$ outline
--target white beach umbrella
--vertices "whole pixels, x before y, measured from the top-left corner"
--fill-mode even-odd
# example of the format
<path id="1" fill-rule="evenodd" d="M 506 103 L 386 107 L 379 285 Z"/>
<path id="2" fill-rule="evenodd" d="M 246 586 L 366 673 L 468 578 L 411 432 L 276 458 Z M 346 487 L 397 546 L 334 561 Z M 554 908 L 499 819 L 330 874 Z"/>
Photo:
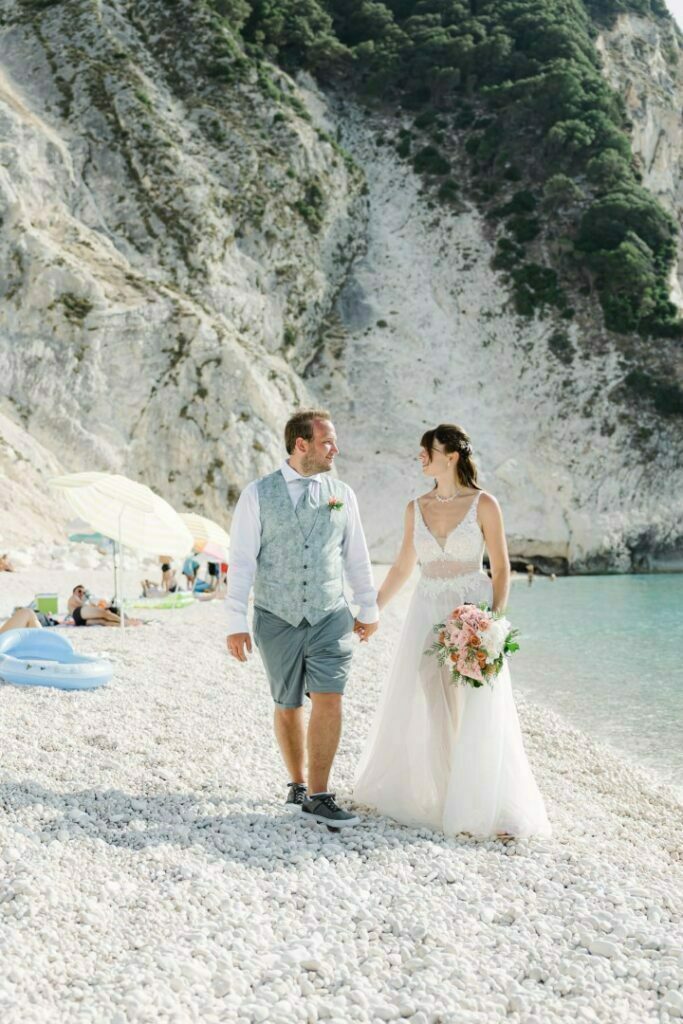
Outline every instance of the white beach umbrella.
<path id="1" fill-rule="evenodd" d="M 193 541 L 192 534 L 171 506 L 147 487 L 120 475 L 96 472 L 70 474 L 52 479 L 50 484 L 62 493 L 71 508 L 95 530 L 116 541 L 120 548 L 124 546 L 145 551 L 151 554 L 183 557 L 191 548 Z"/>
<path id="2" fill-rule="evenodd" d="M 119 475 L 94 472 L 68 474 L 51 480 L 51 485 L 60 490 L 73 510 L 95 530 L 125 546 L 158 555 L 181 556 L 191 549 L 193 541 L 192 534 L 175 510 L 163 499 L 146 486 Z"/>
<path id="3" fill-rule="evenodd" d="M 207 543 L 216 545 L 227 552 L 229 550 L 230 540 L 228 533 L 216 522 L 203 516 L 193 513 L 179 513 L 180 517 L 187 526 L 193 538 L 195 548 L 202 550 Z"/>

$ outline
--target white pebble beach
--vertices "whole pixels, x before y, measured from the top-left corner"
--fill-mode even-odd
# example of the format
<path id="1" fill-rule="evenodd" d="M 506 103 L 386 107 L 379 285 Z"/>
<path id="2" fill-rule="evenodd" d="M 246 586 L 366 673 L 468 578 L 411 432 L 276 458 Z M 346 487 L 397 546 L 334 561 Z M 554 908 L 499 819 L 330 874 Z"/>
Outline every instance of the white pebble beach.
<path id="1" fill-rule="evenodd" d="M 683 815 L 675 791 L 517 694 L 525 742 L 555 830 L 549 841 L 478 842 L 405 827 L 365 810 L 361 826 L 338 835 L 307 825 L 282 809 L 286 781 L 271 732 L 271 700 L 258 656 L 245 667 L 227 659 L 223 603 L 215 601 L 176 611 L 150 613 L 151 624 L 125 631 L 96 628 L 63 630 L 79 652 L 107 654 L 115 665 L 112 681 L 100 690 L 76 693 L 0 684 L 0 1022 L 10 1024 L 167 1022 L 171 1024 L 411 1021 L 415 1024 L 539 1024 L 605 1022 L 665 1024 L 683 1018 Z M 331 786 L 342 802 L 350 799 L 353 776 L 400 628 L 399 603 L 370 644 L 357 646 L 345 707 L 344 732 Z M 37 590 L 59 590 L 63 606 L 76 575 L 56 571 L 2 574 L 0 612 L 31 599 Z M 106 573 L 78 570 L 87 586 L 109 589 Z"/>

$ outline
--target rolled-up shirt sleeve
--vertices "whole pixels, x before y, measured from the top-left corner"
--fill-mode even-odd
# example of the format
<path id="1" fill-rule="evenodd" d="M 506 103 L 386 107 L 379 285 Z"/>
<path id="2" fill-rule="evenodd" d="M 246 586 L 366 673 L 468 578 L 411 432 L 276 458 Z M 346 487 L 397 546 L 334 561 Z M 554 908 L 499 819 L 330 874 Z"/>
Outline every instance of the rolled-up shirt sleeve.
<path id="1" fill-rule="evenodd" d="M 260 511 L 258 497 L 257 482 L 252 482 L 242 492 L 235 508 L 230 531 L 230 558 L 228 580 L 228 590 L 225 602 L 228 615 L 227 627 L 229 634 L 249 632 L 247 614 L 249 598 L 256 574 L 257 558 L 260 550 L 261 534 Z"/>
<path id="2" fill-rule="evenodd" d="M 370 624 L 379 621 L 379 610 L 377 604 L 377 594 L 373 577 L 369 554 L 360 517 L 356 496 L 351 489 L 347 487 L 347 524 L 342 546 L 344 571 L 351 588 L 354 603 L 358 605 L 357 618 L 362 622 Z"/>

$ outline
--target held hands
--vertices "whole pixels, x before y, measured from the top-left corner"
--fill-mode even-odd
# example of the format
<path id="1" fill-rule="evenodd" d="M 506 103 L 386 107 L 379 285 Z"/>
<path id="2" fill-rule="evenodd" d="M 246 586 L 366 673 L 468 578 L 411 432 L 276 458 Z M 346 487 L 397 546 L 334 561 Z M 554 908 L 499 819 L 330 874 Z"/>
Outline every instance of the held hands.
<path id="1" fill-rule="evenodd" d="M 354 620 L 353 632 L 359 636 L 361 642 L 367 642 L 372 635 L 376 632 L 379 626 L 379 622 L 369 623 L 364 623 L 357 619 Z"/>
<path id="2" fill-rule="evenodd" d="M 228 651 L 231 656 L 237 660 L 244 663 L 248 661 L 248 657 L 252 652 L 252 642 L 250 634 L 246 633 L 237 633 L 228 635 L 226 641 Z M 354 620 L 353 632 L 357 634 L 361 642 L 367 642 L 372 635 L 376 632 L 379 626 L 379 622 L 371 623 L 364 623 L 357 619 Z"/>
<path id="3" fill-rule="evenodd" d="M 228 635 L 226 643 L 229 654 L 234 658 L 241 662 L 246 662 L 248 659 L 248 654 L 252 654 L 252 643 L 250 633 L 243 632 Z"/>

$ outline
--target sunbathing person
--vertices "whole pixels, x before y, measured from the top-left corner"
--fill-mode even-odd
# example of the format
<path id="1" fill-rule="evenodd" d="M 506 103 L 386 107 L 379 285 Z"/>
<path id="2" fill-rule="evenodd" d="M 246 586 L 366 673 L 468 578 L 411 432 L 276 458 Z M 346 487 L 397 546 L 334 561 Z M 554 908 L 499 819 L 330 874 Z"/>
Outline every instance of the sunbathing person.
<path id="1" fill-rule="evenodd" d="M 161 583 L 158 584 L 148 579 L 141 580 L 142 594 L 143 597 L 163 597 L 170 593 L 176 593 L 179 589 L 175 573 L 170 563 L 164 562 L 161 566 L 162 576 Z"/>
<path id="2" fill-rule="evenodd" d="M 0 627 L 0 634 L 13 629 L 30 628 L 42 628 L 41 624 L 32 609 L 28 608 L 17 608 L 12 614 Z"/>
<path id="3" fill-rule="evenodd" d="M 168 592 L 155 582 L 145 578 L 141 582 L 142 596 L 146 598 L 159 597 L 166 597 Z"/>
<path id="4" fill-rule="evenodd" d="M 167 593 L 174 593 L 179 589 L 176 577 L 175 571 L 170 563 L 165 562 L 161 565 L 162 577 L 161 586 Z"/>
<path id="5" fill-rule="evenodd" d="M 88 593 L 83 585 L 77 585 L 73 590 L 68 602 L 68 608 L 76 626 L 121 626 L 121 618 L 114 606 L 101 607 L 90 602 Z M 142 625 L 141 620 L 125 617 L 124 621 L 126 625 Z"/>

